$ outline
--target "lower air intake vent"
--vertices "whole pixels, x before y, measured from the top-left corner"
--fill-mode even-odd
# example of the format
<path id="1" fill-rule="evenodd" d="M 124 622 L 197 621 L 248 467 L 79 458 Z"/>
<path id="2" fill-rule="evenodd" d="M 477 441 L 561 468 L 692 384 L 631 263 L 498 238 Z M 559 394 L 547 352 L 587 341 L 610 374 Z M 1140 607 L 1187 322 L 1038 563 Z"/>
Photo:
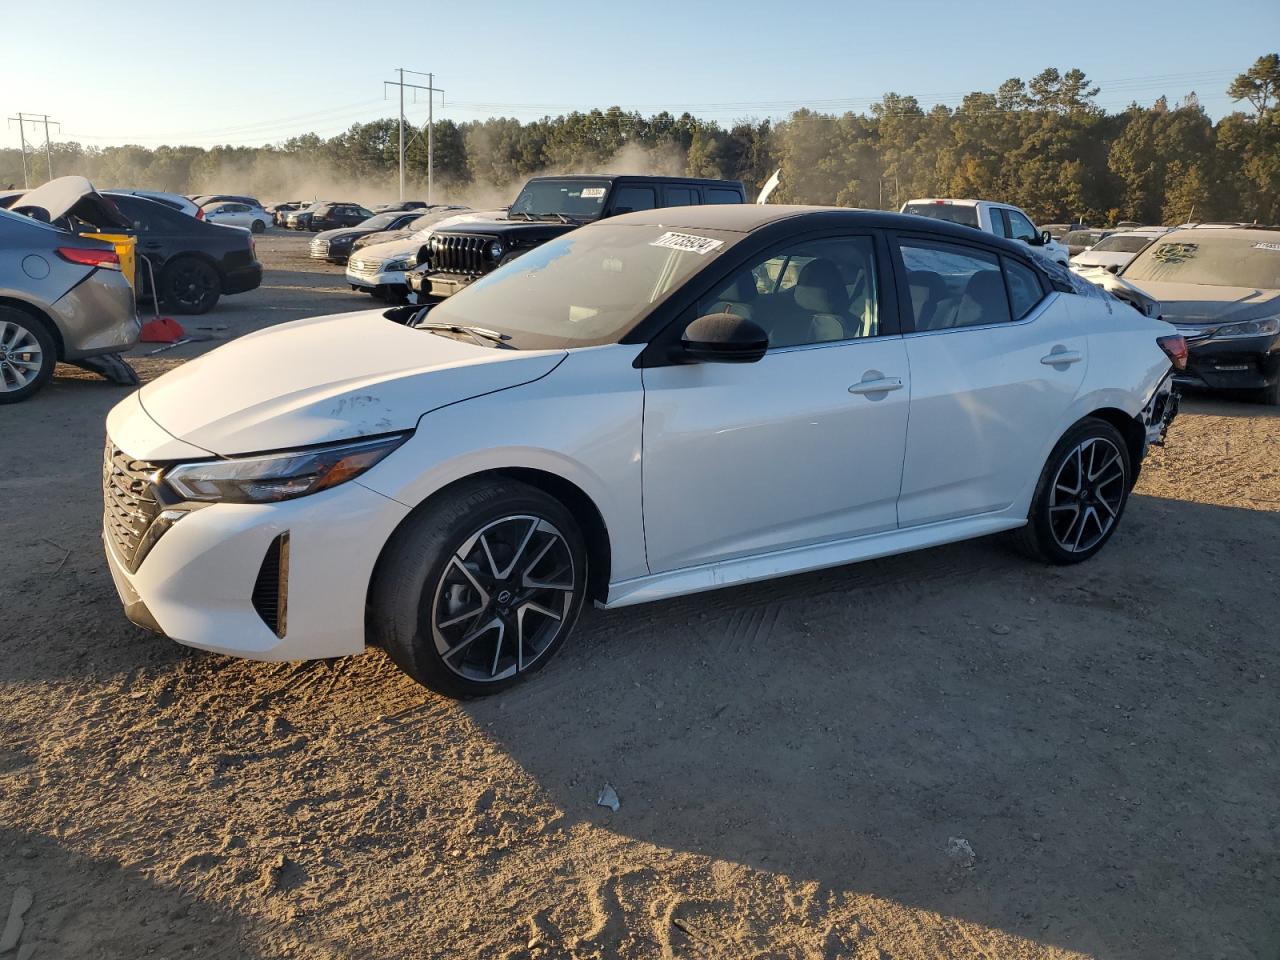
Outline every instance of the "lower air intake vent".
<path id="1" fill-rule="evenodd" d="M 279 637 L 284 637 L 286 629 L 289 553 L 289 533 L 279 534 L 271 543 L 265 555 L 255 583 L 252 595 L 252 605 L 267 626 Z"/>

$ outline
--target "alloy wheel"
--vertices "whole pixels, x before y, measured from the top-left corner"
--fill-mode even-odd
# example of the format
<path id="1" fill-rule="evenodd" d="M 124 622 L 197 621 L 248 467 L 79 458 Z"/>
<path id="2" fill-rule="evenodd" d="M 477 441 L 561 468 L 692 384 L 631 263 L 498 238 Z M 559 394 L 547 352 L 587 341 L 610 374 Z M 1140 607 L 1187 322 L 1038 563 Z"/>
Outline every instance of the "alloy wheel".
<path id="1" fill-rule="evenodd" d="M 44 362 L 43 351 L 39 341 L 31 330 L 16 322 L 0 320 L 0 392 L 14 392 L 25 388 L 37 378 Z"/>
<path id="2" fill-rule="evenodd" d="M 171 269 L 172 273 L 169 282 L 170 297 L 176 304 L 189 309 L 198 309 L 214 289 L 214 280 L 211 275 L 212 271 L 204 264 L 194 259 L 174 265 Z"/>
<path id="3" fill-rule="evenodd" d="M 519 515 L 496 519 L 468 537 L 449 559 L 435 589 L 431 610 L 432 636 L 443 663 L 458 676 L 474 682 L 495 682 L 525 671 L 549 649 L 563 629 L 573 607 L 576 573 L 571 549 L 562 532 L 543 517 Z"/>
<path id="4" fill-rule="evenodd" d="M 1125 471 L 1123 455 L 1113 442 L 1103 437 L 1092 437 L 1084 440 L 1066 455 L 1055 474 L 1049 508 L 1049 525 L 1055 540 L 1062 549 L 1070 553 L 1081 553 L 1090 550 L 1108 535 L 1117 521 L 1125 493 Z"/>

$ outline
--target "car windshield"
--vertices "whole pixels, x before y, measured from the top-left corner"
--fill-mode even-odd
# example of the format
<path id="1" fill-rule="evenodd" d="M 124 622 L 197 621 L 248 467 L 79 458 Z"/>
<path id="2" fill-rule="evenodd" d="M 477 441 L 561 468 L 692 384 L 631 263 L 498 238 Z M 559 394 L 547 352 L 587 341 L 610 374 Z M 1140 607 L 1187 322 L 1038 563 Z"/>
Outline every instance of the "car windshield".
<path id="1" fill-rule="evenodd" d="M 516 219 L 526 216 L 555 218 L 561 216 L 577 219 L 596 219 L 601 215 L 609 184 L 598 180 L 534 180 L 527 183 L 510 207 L 509 216 Z"/>
<path id="2" fill-rule="evenodd" d="M 1093 252 L 1130 253 L 1136 253 L 1140 251 L 1153 239 L 1149 236 L 1128 234 L 1124 233 L 1119 233 L 1108 236 L 1093 246 Z"/>
<path id="3" fill-rule="evenodd" d="M 1171 238 L 1159 238 L 1134 259 L 1123 272 L 1125 279 L 1174 282 L 1271 290 L 1280 289 L 1280 232 L 1261 231 L 1247 236 L 1224 236 L 1216 231 L 1182 232 Z"/>
<path id="4" fill-rule="evenodd" d="M 978 228 L 979 224 L 976 207 L 943 202 L 923 202 L 919 203 L 909 203 L 904 206 L 903 212 L 945 221 L 971 227 Z"/>
<path id="5" fill-rule="evenodd" d="M 672 231 L 657 225 L 625 225 L 606 221 L 559 237 L 502 266 L 431 309 L 426 321 L 483 327 L 511 335 L 513 346 L 533 349 L 614 343 L 652 308 L 743 237 L 739 233 L 699 229 Z"/>
<path id="6" fill-rule="evenodd" d="M 380 230 L 385 229 L 393 225 L 402 215 L 399 211 L 374 215 L 363 221 L 358 225 L 362 228 L 374 230 Z"/>
<path id="7" fill-rule="evenodd" d="M 1098 243 L 1108 235 L 1101 231 L 1095 231 L 1086 230 L 1082 231 L 1073 231 L 1066 235 L 1065 242 L 1068 246 L 1090 247 Z"/>

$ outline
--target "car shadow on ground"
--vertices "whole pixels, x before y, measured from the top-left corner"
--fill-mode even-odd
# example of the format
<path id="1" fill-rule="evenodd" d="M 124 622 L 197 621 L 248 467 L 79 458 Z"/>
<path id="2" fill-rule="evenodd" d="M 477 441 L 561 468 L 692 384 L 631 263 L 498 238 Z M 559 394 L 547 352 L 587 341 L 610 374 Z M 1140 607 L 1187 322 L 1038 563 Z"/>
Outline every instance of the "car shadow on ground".
<path id="1" fill-rule="evenodd" d="M 0 859 L 6 868 L 0 876 L 0 909 L 7 918 L 16 900 L 30 903 L 24 914 L 18 953 L 9 956 L 29 956 L 23 951 L 33 947 L 35 958 L 135 958 L 149 956 L 239 957 L 254 960 L 270 956 L 240 942 L 246 926 L 235 917 L 210 906 L 172 886 L 154 884 L 142 874 L 146 864 L 125 867 L 113 859 L 87 856 L 71 851 L 66 842 L 0 826 Z M 7 751 L 0 749 L 0 764 L 12 765 Z"/>
<path id="2" fill-rule="evenodd" d="M 1272 608 L 1257 592 L 1280 575 L 1280 514 L 1137 496 L 1115 540 L 1094 561 L 1072 568 L 1039 567 L 986 540 L 615 611 L 589 611 L 565 650 L 544 672 L 494 698 L 457 705 L 411 687 L 381 656 L 301 667 L 246 663 L 191 651 L 124 624 L 97 546 L 78 523 L 27 534 L 12 516 L 0 528 L 27 556 L 21 564 L 0 561 L 0 572 L 32 609 L 52 612 L 47 622 L 14 621 L 5 679 L 12 687 L 80 679 L 121 699 L 110 722 L 162 777 L 185 777 L 187 739 L 215 719 L 229 725 L 217 744 L 226 790 L 265 791 L 237 783 L 254 764 L 277 786 L 290 761 L 237 719 L 269 709 L 302 730 L 288 748 L 342 757 L 344 780 L 372 789 L 415 817 L 485 782 L 430 783 L 433 752 L 456 750 L 459 728 L 496 746 L 563 815 L 562 830 L 588 824 L 646 845 L 749 867 L 839 897 L 869 894 L 1048 945 L 1107 957 L 1277 955 L 1280 920 L 1274 745 L 1280 737 L 1275 681 L 1280 672 Z M 180 802 L 170 815 L 113 841 L 133 859 L 104 886 L 131 884 L 149 868 L 140 845 L 185 822 Z M 393 742 L 377 714 L 397 714 L 418 704 L 426 719 Z M 395 844 L 445 854 L 427 828 L 408 828 Z M 336 831 L 352 819 L 340 805 L 311 823 Z M 595 804 L 605 782 L 621 797 L 616 814 Z M 351 729 L 339 747 L 328 739 L 336 725 Z M 76 846 L 73 831 L 48 856 Z M 205 809 L 191 824 L 212 831 Z"/>
<path id="3" fill-rule="evenodd" d="M 532 682 L 465 708 L 569 814 L 643 841 L 821 884 L 828 891 L 870 893 L 1068 949 L 1106 956 L 1275 956 L 1280 944 L 1274 746 L 1280 736 L 1275 680 L 1280 666 L 1270 602 L 1257 606 L 1259 583 L 1276 583 L 1280 515 L 1137 496 L 1115 542 L 1091 563 L 1066 569 L 1030 565 L 989 540 L 586 617 L 565 653 Z M 1251 571 L 1232 582 L 1194 575 L 1176 545 L 1210 528 L 1222 539 L 1196 543 L 1200 562 Z M 1214 610 L 1213 631 L 1190 636 L 1179 621 L 1188 604 Z M 593 804 L 606 781 L 622 800 L 617 814 Z M 563 716 L 566 698 L 580 705 L 578 716 Z"/>

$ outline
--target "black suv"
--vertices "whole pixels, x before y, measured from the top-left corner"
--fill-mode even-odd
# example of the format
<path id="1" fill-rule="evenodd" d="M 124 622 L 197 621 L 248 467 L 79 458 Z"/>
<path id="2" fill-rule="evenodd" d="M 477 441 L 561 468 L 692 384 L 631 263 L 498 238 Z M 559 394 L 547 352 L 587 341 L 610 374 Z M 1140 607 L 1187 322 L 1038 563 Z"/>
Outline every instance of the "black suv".
<path id="1" fill-rule="evenodd" d="M 407 283 L 415 293 L 440 298 L 450 296 L 484 274 L 553 238 L 605 217 L 653 208 L 709 204 L 738 204 L 747 202 L 741 181 L 624 175 L 536 177 L 527 182 L 503 218 L 473 221 L 436 231 L 418 256 L 419 266 L 407 274 Z"/>
<path id="2" fill-rule="evenodd" d="M 372 212 L 360 205 L 347 202 L 321 202 L 310 208 L 310 216 L 305 227 L 299 228 L 322 231 L 345 227 L 354 227 L 373 216 Z"/>

